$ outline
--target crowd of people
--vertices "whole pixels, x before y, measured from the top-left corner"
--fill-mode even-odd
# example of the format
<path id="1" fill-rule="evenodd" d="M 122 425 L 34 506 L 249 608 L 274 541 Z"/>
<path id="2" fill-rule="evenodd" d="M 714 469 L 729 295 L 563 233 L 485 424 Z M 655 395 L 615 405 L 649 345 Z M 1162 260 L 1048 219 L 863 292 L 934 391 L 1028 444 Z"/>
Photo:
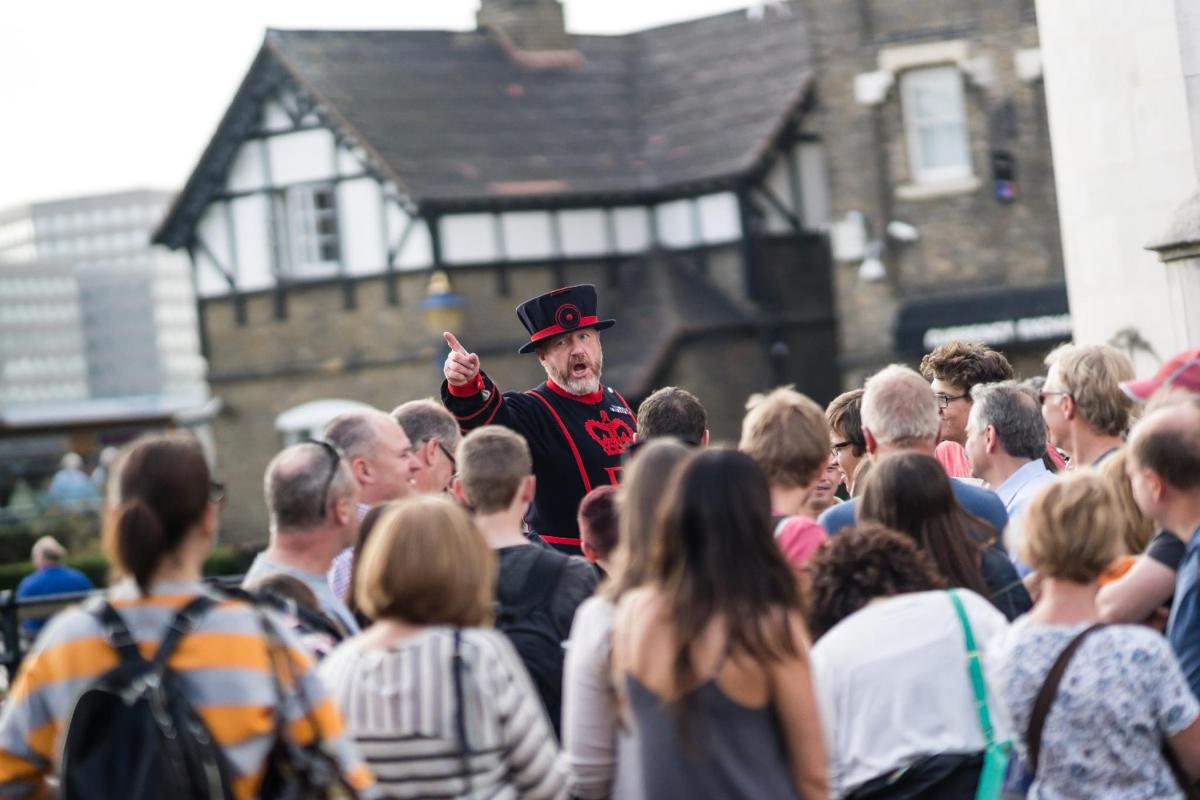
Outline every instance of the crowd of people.
<path id="1" fill-rule="evenodd" d="M 737 445 L 711 445 L 703 402 L 681 387 L 660 388 L 634 409 L 601 380 L 600 320 L 592 287 L 571 287 L 530 300 L 520 313 L 548 381 L 530 392 L 501 392 L 451 333 L 442 396 L 383 411 L 351 411 L 331 421 L 320 439 L 284 448 L 267 466 L 263 487 L 271 538 L 236 591 L 202 582 L 201 566 L 216 541 L 223 487 L 212 476 L 199 443 L 185 434 L 147 436 L 122 450 L 108 481 L 104 547 L 119 578 L 99 600 L 57 614 L 39 634 L 0 712 L 0 795 L 39 795 L 53 782 L 127 786 L 138 764 L 120 762 L 84 703 L 100 684 L 149 700 L 189 707 L 229 797 L 284 796 L 280 782 L 304 786 L 310 796 L 604 798 L 1190 798 L 1200 762 L 1200 350 L 1182 354 L 1141 382 L 1126 357 L 1109 346 L 1066 346 L 1052 353 L 1041 386 L 1018 382 L 1005 356 L 976 343 L 943 344 L 915 369 L 889 365 L 824 408 L 790 387 L 749 398 Z M 178 779 L 176 744 L 165 741 L 147 781 Z"/>

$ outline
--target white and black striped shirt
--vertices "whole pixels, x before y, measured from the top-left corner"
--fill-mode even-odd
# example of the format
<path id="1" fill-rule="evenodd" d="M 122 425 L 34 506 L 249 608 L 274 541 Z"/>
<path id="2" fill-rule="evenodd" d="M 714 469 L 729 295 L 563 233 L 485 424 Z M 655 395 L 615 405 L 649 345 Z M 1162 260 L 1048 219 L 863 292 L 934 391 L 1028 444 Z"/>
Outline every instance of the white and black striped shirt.
<path id="1" fill-rule="evenodd" d="M 473 628 L 461 630 L 461 704 L 456 695 L 454 676 L 455 631 L 445 627 L 430 627 L 388 649 L 362 649 L 355 639 L 342 644 L 322 662 L 318 671 L 329 692 L 342 709 L 348 728 L 386 795 L 397 798 L 566 798 L 566 777 L 553 732 L 532 682 L 510 641 L 497 631 Z"/>

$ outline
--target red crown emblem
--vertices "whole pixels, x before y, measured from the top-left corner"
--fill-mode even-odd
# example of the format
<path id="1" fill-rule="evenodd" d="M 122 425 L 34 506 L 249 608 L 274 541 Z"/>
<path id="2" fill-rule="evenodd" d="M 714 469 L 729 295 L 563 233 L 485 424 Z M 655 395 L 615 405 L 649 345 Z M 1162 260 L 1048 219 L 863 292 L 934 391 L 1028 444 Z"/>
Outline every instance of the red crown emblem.
<path id="1" fill-rule="evenodd" d="M 633 438 L 634 432 L 630 425 L 620 418 L 610 419 L 607 412 L 601 411 L 599 420 L 590 420 L 586 422 L 585 429 L 588 435 L 600 444 L 606 455 L 612 456 L 621 455 Z"/>

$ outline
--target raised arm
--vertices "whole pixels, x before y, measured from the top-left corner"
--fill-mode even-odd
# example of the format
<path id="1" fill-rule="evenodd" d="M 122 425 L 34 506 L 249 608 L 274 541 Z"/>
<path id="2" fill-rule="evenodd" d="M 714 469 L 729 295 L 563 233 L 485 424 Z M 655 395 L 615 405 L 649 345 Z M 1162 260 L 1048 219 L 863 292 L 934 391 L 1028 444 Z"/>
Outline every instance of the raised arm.
<path id="1" fill-rule="evenodd" d="M 450 386 L 457 387 L 466 387 L 474 383 L 480 374 L 480 364 L 479 357 L 475 354 L 467 351 L 452 332 L 446 331 L 442 334 L 450 349 L 445 361 L 443 370 L 445 379 Z"/>

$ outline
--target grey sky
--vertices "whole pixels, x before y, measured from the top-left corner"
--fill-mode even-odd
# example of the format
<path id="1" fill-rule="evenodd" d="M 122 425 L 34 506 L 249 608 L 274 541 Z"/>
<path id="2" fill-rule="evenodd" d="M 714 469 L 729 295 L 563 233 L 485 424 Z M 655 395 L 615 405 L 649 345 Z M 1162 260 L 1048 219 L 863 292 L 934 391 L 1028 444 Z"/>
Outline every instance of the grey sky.
<path id="1" fill-rule="evenodd" d="M 213 0 L 203 3 L 174 0 L 39 0 L 7 4 L 0 32 L 0 209 L 25 202 L 140 187 L 179 189 L 193 167 L 256 53 L 266 28 L 472 28 L 479 0 Z M 619 33 L 746 7 L 754 0 L 566 0 L 568 27 L 579 33 Z"/>

